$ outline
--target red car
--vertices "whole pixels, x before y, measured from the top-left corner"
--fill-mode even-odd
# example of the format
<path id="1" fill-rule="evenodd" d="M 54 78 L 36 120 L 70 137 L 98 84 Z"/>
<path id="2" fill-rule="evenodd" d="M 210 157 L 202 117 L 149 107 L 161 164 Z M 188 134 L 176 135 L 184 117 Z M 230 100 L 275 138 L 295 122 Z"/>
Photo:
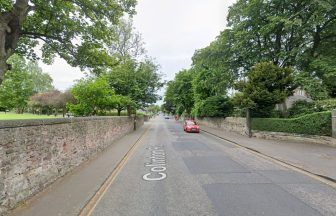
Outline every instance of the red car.
<path id="1" fill-rule="evenodd" d="M 190 120 L 186 120 L 184 123 L 184 127 L 183 125 L 184 131 L 189 132 L 193 132 L 198 133 L 200 132 L 200 128 L 199 125 L 197 125 L 195 121 Z"/>

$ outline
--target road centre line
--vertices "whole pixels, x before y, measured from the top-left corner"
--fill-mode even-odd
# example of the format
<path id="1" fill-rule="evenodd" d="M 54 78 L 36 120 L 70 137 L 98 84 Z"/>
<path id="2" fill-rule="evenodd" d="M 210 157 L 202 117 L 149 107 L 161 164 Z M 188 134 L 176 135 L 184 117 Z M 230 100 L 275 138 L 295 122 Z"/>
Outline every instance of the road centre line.
<path id="1" fill-rule="evenodd" d="M 91 198 L 81 211 L 78 216 L 91 216 L 94 210 L 100 201 L 106 193 L 118 175 L 124 167 L 128 161 L 129 159 L 133 154 L 136 148 L 141 142 L 141 141 L 148 132 L 150 128 L 151 127 L 147 127 L 147 128 L 143 133 L 128 151 L 123 158 L 117 165 L 115 168 L 107 178 L 100 188 L 97 191 Z"/>

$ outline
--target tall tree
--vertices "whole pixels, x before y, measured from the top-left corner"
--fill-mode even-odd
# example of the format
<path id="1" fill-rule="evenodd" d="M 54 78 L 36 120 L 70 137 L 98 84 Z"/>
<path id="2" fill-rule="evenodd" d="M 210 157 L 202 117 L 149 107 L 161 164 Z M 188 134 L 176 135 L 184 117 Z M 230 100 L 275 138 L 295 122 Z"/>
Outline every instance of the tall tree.
<path id="1" fill-rule="evenodd" d="M 169 81 L 167 84 L 167 86 L 164 97 L 164 102 L 161 108 L 163 112 L 172 114 L 176 114 L 176 108 L 175 95 L 174 90 L 175 92 L 175 82 L 173 81 Z"/>
<path id="2" fill-rule="evenodd" d="M 28 61 L 27 66 L 26 64 L 26 69 L 30 75 L 33 83 L 33 91 L 34 93 L 45 92 L 50 91 L 54 89 L 53 82 L 53 80 L 49 74 L 43 72 L 42 67 L 41 69 L 36 61 Z"/>
<path id="3" fill-rule="evenodd" d="M 0 86 L 0 101 L 1 107 L 5 107 L 5 108 L 10 110 L 15 108 L 18 113 L 22 113 L 26 107 L 30 96 L 33 94 L 34 88 L 34 84 L 31 76 L 27 68 L 25 59 L 19 56 L 13 56 L 10 60 L 10 62 L 13 66 L 12 70 L 6 74 L 4 82 Z"/>
<path id="4" fill-rule="evenodd" d="M 126 59 L 117 66 L 112 68 L 110 71 L 106 72 L 103 76 L 106 76 L 109 81 L 111 87 L 117 95 L 123 96 L 120 104 L 118 110 L 120 111 L 125 108 L 131 109 L 130 105 L 134 105 L 136 109 L 137 108 L 144 108 L 150 104 L 155 103 L 160 97 L 156 92 L 163 86 L 163 82 L 161 80 L 161 76 L 158 71 L 158 67 L 152 60 L 148 60 L 138 63 L 131 58 Z"/>
<path id="5" fill-rule="evenodd" d="M 208 47 L 196 51 L 192 59 L 193 63 L 192 67 L 194 71 L 196 71 L 193 81 L 193 85 L 195 104 L 193 112 L 194 115 L 202 116 L 206 116 L 206 114 L 213 116 L 219 116 L 220 110 L 223 110 L 224 105 L 228 100 L 226 96 L 229 89 L 233 87 L 233 83 L 238 76 L 237 72 L 231 69 L 231 64 L 233 56 L 231 55 L 230 40 L 231 33 L 230 30 L 225 30 Z M 212 110 L 210 114 L 209 109 L 211 108 L 216 108 L 216 110 Z M 207 105 L 211 103 L 211 107 Z"/>
<path id="6" fill-rule="evenodd" d="M 104 45 L 108 41 L 113 40 L 109 27 L 117 24 L 120 17 L 127 13 L 131 15 L 134 14 L 134 8 L 137 0 L 87 0 L 65 1 L 21 0 L 0 0 L 0 83 L 2 82 L 6 72 L 10 67 L 7 61 L 10 56 L 15 53 L 20 53 L 33 58 L 36 58 L 35 48 L 42 42 L 42 58 L 45 62 L 50 63 L 56 54 L 63 58 L 73 66 L 78 66 L 92 68 L 103 65 L 108 65 L 112 62 Z"/>
<path id="7" fill-rule="evenodd" d="M 321 0 L 317 1 L 313 0 L 304 1 L 284 0 L 272 0 L 268 1 L 258 0 L 239 0 L 230 9 L 228 19 L 229 26 L 233 33 L 234 41 L 233 46 L 234 55 L 238 56 L 236 67 L 245 72 L 249 71 L 251 67 L 257 63 L 265 61 L 272 61 L 273 63 L 282 67 L 292 66 L 302 71 L 313 70 L 310 66 L 311 62 L 325 52 L 323 47 L 333 41 L 335 41 L 336 9 L 334 0 Z"/>
<path id="8" fill-rule="evenodd" d="M 264 63 L 260 63 L 255 65 L 248 74 L 247 81 L 239 81 L 236 86 L 241 93 L 236 95 L 235 101 L 238 101 L 242 104 L 237 104 L 244 108 L 251 108 L 253 116 L 268 117 L 274 109 L 276 104 L 284 102 L 284 101 L 288 96 L 292 95 L 294 88 L 295 90 L 293 71 L 291 68 L 281 68 L 273 63 L 266 62 Z"/>
<path id="9" fill-rule="evenodd" d="M 144 43 L 141 34 L 137 32 L 133 26 L 132 20 L 130 20 L 122 19 L 119 25 L 112 26 L 112 31 L 115 36 L 115 40 L 111 41 L 109 45 L 109 50 L 112 55 L 116 55 L 123 59 L 129 58 L 133 59 L 137 59 L 141 56 L 145 54 Z"/>
<path id="10" fill-rule="evenodd" d="M 188 116 L 190 116 L 194 105 L 194 99 L 192 81 L 195 74 L 196 73 L 192 70 L 183 70 L 178 73 L 177 73 L 173 82 L 169 83 L 168 87 L 168 91 L 167 92 L 171 95 L 165 95 L 173 98 L 172 103 L 173 103 L 176 110 L 176 114 L 181 115 L 184 113 Z M 166 101 L 169 101 L 169 98 L 167 98 Z"/>
<path id="11" fill-rule="evenodd" d="M 116 104 L 116 99 L 114 91 L 110 87 L 108 81 L 104 78 L 90 78 L 88 79 L 82 79 L 73 87 L 71 91 L 76 101 L 76 104 L 69 104 L 68 106 L 71 112 L 75 113 L 78 116 L 85 116 L 96 115 L 107 111 L 115 108 Z"/>

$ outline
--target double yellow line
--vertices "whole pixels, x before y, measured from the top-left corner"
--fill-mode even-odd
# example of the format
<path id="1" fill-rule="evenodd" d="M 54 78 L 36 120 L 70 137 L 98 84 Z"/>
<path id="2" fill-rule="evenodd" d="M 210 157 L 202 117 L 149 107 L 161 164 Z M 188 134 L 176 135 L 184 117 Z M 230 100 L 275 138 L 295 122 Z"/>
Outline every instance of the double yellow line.
<path id="1" fill-rule="evenodd" d="M 143 138 L 148 132 L 150 127 L 147 127 L 147 128 L 125 155 L 122 160 L 118 163 L 116 167 L 102 185 L 98 190 L 92 197 L 81 211 L 78 216 L 91 216 L 94 210 L 98 204 L 110 187 L 118 175 L 124 167 L 125 165 L 133 154 L 136 148 L 139 144 Z"/>

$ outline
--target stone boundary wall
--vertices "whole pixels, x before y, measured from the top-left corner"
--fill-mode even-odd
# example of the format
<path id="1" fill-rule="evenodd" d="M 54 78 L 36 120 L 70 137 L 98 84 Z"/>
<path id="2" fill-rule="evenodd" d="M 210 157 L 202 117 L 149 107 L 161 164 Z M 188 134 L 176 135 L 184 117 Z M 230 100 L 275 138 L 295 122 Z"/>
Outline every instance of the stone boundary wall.
<path id="1" fill-rule="evenodd" d="M 277 132 L 260 131 L 252 130 L 253 137 L 271 140 L 279 140 L 299 142 L 306 142 L 326 145 L 336 147 L 336 139 L 331 137 L 323 136 L 306 135 L 302 134 L 297 134 Z M 197 121 L 201 126 L 204 125 L 208 127 L 226 131 L 230 132 L 234 132 L 242 135 L 247 136 L 246 118 L 226 117 L 228 118 L 207 118 L 197 119 Z M 336 118 L 333 120 L 336 127 Z"/>
<path id="2" fill-rule="evenodd" d="M 298 134 L 288 133 L 278 132 L 258 131 L 252 131 L 253 137 L 271 140 L 279 140 L 299 142 L 304 142 L 320 144 L 327 145 L 332 147 L 336 147 L 336 139 L 331 137 L 323 136 L 308 135 Z"/>
<path id="3" fill-rule="evenodd" d="M 197 119 L 197 121 L 200 125 L 204 125 L 208 127 L 214 128 L 221 129 L 225 131 L 233 132 L 238 133 L 242 135 L 246 135 L 247 128 L 246 125 L 246 118 L 234 117 L 229 117 L 225 118 L 203 118 Z"/>
<path id="4" fill-rule="evenodd" d="M 31 196 L 39 192 L 44 188 L 79 165 L 107 147 L 114 141 L 133 131 L 134 127 L 134 119 L 129 117 L 90 117 L 86 118 L 71 118 L 57 119 L 6 121 L 0 121 L 0 215 L 13 208 L 19 203 Z M 137 122 L 137 128 L 141 127 L 144 123 L 144 117 L 138 117 Z"/>

